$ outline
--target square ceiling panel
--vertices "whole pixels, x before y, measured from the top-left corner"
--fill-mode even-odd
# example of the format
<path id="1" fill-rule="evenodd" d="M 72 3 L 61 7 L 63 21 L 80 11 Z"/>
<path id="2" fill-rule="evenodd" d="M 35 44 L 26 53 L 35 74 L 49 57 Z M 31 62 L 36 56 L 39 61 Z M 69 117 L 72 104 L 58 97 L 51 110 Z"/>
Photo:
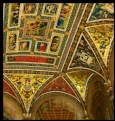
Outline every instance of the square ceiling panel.
<path id="1" fill-rule="evenodd" d="M 80 8 L 85 6 L 78 3 L 43 3 L 6 3 L 5 5 L 3 21 L 4 23 L 4 45 L 3 49 L 4 55 L 4 69 L 30 69 L 48 71 L 59 71 L 63 68 L 63 64 L 65 64 L 61 62 L 68 56 L 64 52 L 68 53 L 70 46 L 72 43 L 74 35 L 76 31 L 76 27 L 78 26 L 78 22 L 80 18 L 77 18 L 77 14 Z"/>

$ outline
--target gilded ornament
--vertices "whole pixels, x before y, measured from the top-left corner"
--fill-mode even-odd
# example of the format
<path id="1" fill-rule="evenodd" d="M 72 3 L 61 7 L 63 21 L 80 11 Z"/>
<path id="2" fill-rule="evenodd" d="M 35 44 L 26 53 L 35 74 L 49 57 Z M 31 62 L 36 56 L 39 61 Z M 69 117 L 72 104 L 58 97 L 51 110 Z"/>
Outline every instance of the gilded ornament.
<path id="1" fill-rule="evenodd" d="M 40 16 L 36 16 L 36 19 L 40 19 Z"/>
<path id="2" fill-rule="evenodd" d="M 31 50 L 30 55 L 34 55 L 34 52 L 32 51 Z"/>
<path id="3" fill-rule="evenodd" d="M 8 29 L 5 29 L 2 31 L 7 32 L 8 32 Z"/>

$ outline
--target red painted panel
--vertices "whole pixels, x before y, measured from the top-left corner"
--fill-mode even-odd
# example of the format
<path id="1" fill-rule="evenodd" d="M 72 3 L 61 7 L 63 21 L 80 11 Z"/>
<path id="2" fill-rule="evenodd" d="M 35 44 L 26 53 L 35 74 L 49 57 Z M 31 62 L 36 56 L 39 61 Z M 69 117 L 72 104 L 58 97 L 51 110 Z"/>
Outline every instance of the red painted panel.
<path id="1" fill-rule="evenodd" d="M 46 63 L 46 59 L 48 59 L 46 57 L 32 56 L 13 56 L 11 61 L 16 62 L 37 62 Z"/>
<path id="2" fill-rule="evenodd" d="M 74 96 L 76 96 L 75 93 L 69 85 L 63 78 L 60 77 L 54 80 L 45 87 L 40 93 L 40 95 L 47 92 L 54 91 L 60 91 L 68 93 Z"/>
<path id="3" fill-rule="evenodd" d="M 53 63 L 54 62 L 54 58 L 50 58 L 37 56 L 8 56 L 7 60 L 9 61 L 7 62 L 32 62 L 45 63 Z"/>
<path id="4" fill-rule="evenodd" d="M 12 95 L 16 97 L 17 98 L 15 93 L 11 86 L 4 80 L 3 83 L 3 91 L 7 92 Z"/>

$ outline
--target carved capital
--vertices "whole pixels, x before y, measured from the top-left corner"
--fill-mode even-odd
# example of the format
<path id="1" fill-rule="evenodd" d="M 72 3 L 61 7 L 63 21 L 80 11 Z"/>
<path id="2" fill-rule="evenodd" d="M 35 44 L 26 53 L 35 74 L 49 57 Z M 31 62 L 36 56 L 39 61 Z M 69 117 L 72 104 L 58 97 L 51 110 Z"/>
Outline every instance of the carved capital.
<path id="1" fill-rule="evenodd" d="M 23 114 L 24 120 L 30 120 L 31 118 L 31 114 L 25 113 L 27 114 Z"/>

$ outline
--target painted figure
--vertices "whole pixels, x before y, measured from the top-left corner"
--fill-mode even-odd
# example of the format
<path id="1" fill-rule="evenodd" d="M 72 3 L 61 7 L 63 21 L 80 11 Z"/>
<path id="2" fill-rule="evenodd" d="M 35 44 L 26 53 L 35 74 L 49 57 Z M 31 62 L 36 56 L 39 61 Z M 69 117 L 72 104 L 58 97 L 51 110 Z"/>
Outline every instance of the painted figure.
<path id="1" fill-rule="evenodd" d="M 11 12 L 10 26 L 17 26 L 18 25 L 19 17 L 19 12 L 20 4 L 18 3 L 12 3 Z"/>
<path id="2" fill-rule="evenodd" d="M 54 36 L 52 40 L 51 47 L 50 46 L 50 51 L 55 52 L 58 50 L 59 43 L 60 41 L 60 37 L 58 36 Z"/>
<path id="3" fill-rule="evenodd" d="M 32 95 L 34 92 L 34 88 L 32 87 L 32 83 L 30 79 L 31 78 L 25 78 L 25 80 L 23 86 L 21 88 L 21 92 L 23 95 L 25 99 L 26 97 L 26 100 L 29 100 L 32 96 Z"/>
<path id="4" fill-rule="evenodd" d="M 24 14 L 28 14 L 35 13 L 36 8 L 36 4 L 34 3 L 28 3 L 24 4 Z"/>
<path id="5" fill-rule="evenodd" d="M 38 42 L 37 46 L 37 50 L 40 51 L 46 51 L 47 45 L 47 43 L 44 43 Z"/>
<path id="6" fill-rule="evenodd" d="M 93 52 L 87 42 L 84 38 L 83 36 L 79 44 L 73 59 L 70 67 L 84 67 L 91 68 L 95 70 L 100 70 L 100 67 L 96 58 Z"/>
<path id="7" fill-rule="evenodd" d="M 55 15 L 57 11 L 57 6 L 58 5 L 54 4 L 48 3 L 50 4 L 46 4 L 44 12 L 44 14 L 51 15 Z"/>
<path id="8" fill-rule="evenodd" d="M 63 15 L 59 15 L 61 16 L 59 17 L 57 25 L 59 26 L 63 26 L 65 18 Z"/>
<path id="9" fill-rule="evenodd" d="M 69 17 L 70 12 L 72 5 L 71 4 L 63 3 L 62 7 L 59 18 L 58 19 L 58 20 L 56 28 L 65 29 L 65 28 L 67 25 L 67 24 Z"/>
<path id="10" fill-rule="evenodd" d="M 11 50 L 15 50 L 16 46 L 16 42 L 17 36 L 16 34 L 11 34 L 9 37 L 9 42 L 8 49 Z"/>
<path id="11" fill-rule="evenodd" d="M 114 14 L 114 3 L 106 3 L 100 8 L 107 11 L 112 14 Z"/>
<path id="12" fill-rule="evenodd" d="M 24 88 L 28 90 L 29 88 L 30 90 L 32 86 L 30 78 L 26 78 L 25 81 L 25 83 Z"/>
<path id="13" fill-rule="evenodd" d="M 19 45 L 19 50 L 22 50 L 20 51 L 25 50 L 29 50 L 29 45 L 30 43 L 25 41 L 24 42 L 20 42 Z"/>
<path id="14" fill-rule="evenodd" d="M 112 3 L 96 3 L 96 4 L 91 15 L 89 20 L 91 21 L 94 20 L 103 19 L 110 18 L 114 18 L 114 4 Z"/>
<path id="15" fill-rule="evenodd" d="M 41 36 L 44 36 L 45 34 L 45 33 L 47 26 L 47 22 L 35 21 L 27 21 L 27 24 L 26 35 Z"/>
<path id="16" fill-rule="evenodd" d="M 88 65 L 93 64 L 93 57 L 92 57 L 86 53 L 82 50 L 80 51 L 82 52 L 78 52 L 77 55 L 81 61 L 82 61 L 88 64 Z"/>

